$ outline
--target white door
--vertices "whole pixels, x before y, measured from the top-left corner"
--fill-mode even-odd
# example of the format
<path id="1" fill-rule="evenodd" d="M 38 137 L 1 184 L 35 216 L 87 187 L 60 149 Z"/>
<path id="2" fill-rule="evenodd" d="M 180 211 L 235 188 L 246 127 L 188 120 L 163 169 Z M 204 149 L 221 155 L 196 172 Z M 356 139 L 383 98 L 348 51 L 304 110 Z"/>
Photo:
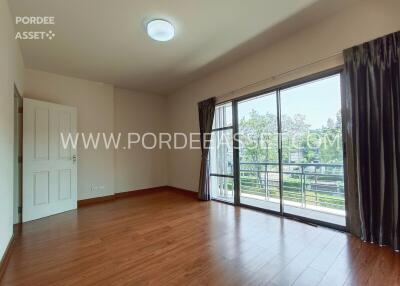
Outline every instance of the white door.
<path id="1" fill-rule="evenodd" d="M 74 137 L 76 133 L 76 119 L 77 113 L 76 108 L 40 101 L 25 98 L 23 104 L 23 205 L 22 210 L 24 222 L 48 216 L 77 208 L 77 175 L 76 150 L 70 145 L 64 148 L 61 137 L 62 133 L 65 139 L 70 132 Z"/>

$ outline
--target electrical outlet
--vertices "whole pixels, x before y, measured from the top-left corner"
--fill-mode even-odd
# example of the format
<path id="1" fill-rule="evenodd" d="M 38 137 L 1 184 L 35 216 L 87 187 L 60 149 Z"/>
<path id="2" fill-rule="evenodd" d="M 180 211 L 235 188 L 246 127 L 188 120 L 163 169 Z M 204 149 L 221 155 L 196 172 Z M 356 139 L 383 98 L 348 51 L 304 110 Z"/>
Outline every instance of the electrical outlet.
<path id="1" fill-rule="evenodd" d="M 98 186 L 94 185 L 91 185 L 91 191 L 94 192 L 98 192 L 104 190 L 105 187 L 102 185 Z"/>

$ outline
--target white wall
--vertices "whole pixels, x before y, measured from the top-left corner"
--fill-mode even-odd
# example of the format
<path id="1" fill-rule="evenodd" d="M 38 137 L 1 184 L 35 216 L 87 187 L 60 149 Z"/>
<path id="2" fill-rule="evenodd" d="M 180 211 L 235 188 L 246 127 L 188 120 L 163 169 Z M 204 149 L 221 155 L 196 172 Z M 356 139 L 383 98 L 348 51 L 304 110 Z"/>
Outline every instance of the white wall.
<path id="1" fill-rule="evenodd" d="M 247 57 L 242 60 L 189 85 L 168 97 L 169 127 L 169 132 L 199 132 L 198 123 L 197 102 L 210 97 L 223 95 L 231 91 L 250 84 L 294 69 L 336 54 L 347 48 L 389 33 L 400 30 L 400 0 L 367 0 L 360 2 L 325 19 L 321 22 L 313 25 L 264 49 L 259 52 Z M 192 151 L 186 150 L 174 150 L 168 153 L 168 185 L 195 191 L 197 191 L 200 161 L 200 151 L 196 150 Z M 285 77 L 284 81 L 296 77 L 300 77 L 315 71 L 324 69 L 335 64 L 339 64 L 343 59 L 334 58 L 326 63 L 320 62 L 312 68 L 304 69 Z M 276 78 L 256 87 L 260 89 L 277 84 L 283 78 Z M 252 91 L 254 87 L 235 92 L 223 98 L 237 96 Z"/>
<path id="2" fill-rule="evenodd" d="M 14 152 L 13 148 L 14 138 L 14 83 L 21 94 L 23 91 L 23 62 L 18 43 L 14 39 L 15 34 L 14 29 L 13 20 L 9 11 L 7 0 L 0 0 L 0 261 L 3 256 L 5 250 L 11 238 L 13 230 L 13 184 Z"/>
<path id="3" fill-rule="evenodd" d="M 77 107 L 78 111 L 78 132 L 90 133 L 104 132 L 108 135 L 113 132 L 116 137 L 120 131 L 123 135 L 129 132 L 141 133 L 152 132 L 158 133 L 166 130 L 165 112 L 166 98 L 155 95 L 136 92 L 115 88 L 111 85 L 48 73 L 36 70 L 27 69 L 25 73 L 25 97 Z M 97 150 L 83 148 L 82 144 L 78 144 L 78 200 L 109 195 L 116 193 L 161 186 L 166 185 L 167 181 L 166 158 L 166 150 L 145 150 L 136 144 L 131 150 L 123 149 L 127 142 L 126 136 L 121 136 L 121 148 L 107 150 L 101 142 Z"/>
<path id="4" fill-rule="evenodd" d="M 166 103 L 166 98 L 162 96 L 147 94 L 116 88 L 114 94 L 114 130 L 115 134 L 120 133 L 125 136 L 121 136 L 121 146 L 126 147 L 128 139 L 126 135 L 130 132 L 140 133 L 142 135 L 148 132 L 156 133 L 165 132 L 166 128 L 166 113 L 165 109 Z M 115 154 L 115 192 L 121 192 L 163 186 L 167 184 L 166 156 L 167 150 L 162 150 L 158 149 L 150 150 L 143 148 L 141 144 L 134 144 L 130 150 L 121 148 L 118 149 Z M 153 145 L 153 141 L 152 137 L 147 137 L 147 146 Z"/>
<path id="5" fill-rule="evenodd" d="M 77 123 L 78 132 L 90 133 L 104 132 L 107 134 L 113 133 L 114 123 L 114 93 L 113 86 L 106 84 L 68 77 L 40 71 L 27 69 L 25 73 L 25 88 L 24 97 L 77 107 L 78 115 Z M 110 195 L 114 193 L 114 149 L 105 150 L 104 144 L 99 144 L 99 148 L 95 150 L 92 148 L 86 150 L 80 143 L 77 150 L 78 160 L 78 200 L 101 196 Z M 93 190 L 92 186 L 98 187 Z"/>

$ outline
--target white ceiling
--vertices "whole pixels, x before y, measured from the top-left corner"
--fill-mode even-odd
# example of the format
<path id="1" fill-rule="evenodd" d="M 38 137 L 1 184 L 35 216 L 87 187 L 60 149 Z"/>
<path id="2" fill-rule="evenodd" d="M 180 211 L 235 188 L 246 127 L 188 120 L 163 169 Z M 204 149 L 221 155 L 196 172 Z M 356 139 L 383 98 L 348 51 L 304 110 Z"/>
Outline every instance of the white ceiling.
<path id="1" fill-rule="evenodd" d="M 171 0 L 8 0 L 14 16 L 55 16 L 55 25 L 50 26 L 32 25 L 17 25 L 17 31 L 46 31 L 51 29 L 56 35 L 53 40 L 21 40 L 20 43 L 26 67 L 103 82 L 130 89 L 163 94 L 167 94 L 200 77 L 240 58 L 278 39 L 316 22 L 357 0 Z M 165 18 L 176 26 L 176 36 L 172 41 L 163 43 L 154 41 L 147 37 L 145 30 L 146 21 L 155 18 Z"/>

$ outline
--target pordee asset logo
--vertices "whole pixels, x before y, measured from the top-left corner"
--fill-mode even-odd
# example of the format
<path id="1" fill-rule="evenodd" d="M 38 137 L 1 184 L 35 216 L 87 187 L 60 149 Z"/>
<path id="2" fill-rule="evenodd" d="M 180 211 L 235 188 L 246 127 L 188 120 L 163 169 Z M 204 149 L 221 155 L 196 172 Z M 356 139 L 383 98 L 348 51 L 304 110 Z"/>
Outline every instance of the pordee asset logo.
<path id="1" fill-rule="evenodd" d="M 51 30 L 45 30 L 37 31 L 31 30 L 29 31 L 18 31 L 16 34 L 15 39 L 20 40 L 44 40 L 48 39 L 51 40 L 55 37 L 55 33 Z M 16 20 L 16 25 L 55 25 L 55 17 L 51 16 L 17 16 L 15 22 Z"/>

